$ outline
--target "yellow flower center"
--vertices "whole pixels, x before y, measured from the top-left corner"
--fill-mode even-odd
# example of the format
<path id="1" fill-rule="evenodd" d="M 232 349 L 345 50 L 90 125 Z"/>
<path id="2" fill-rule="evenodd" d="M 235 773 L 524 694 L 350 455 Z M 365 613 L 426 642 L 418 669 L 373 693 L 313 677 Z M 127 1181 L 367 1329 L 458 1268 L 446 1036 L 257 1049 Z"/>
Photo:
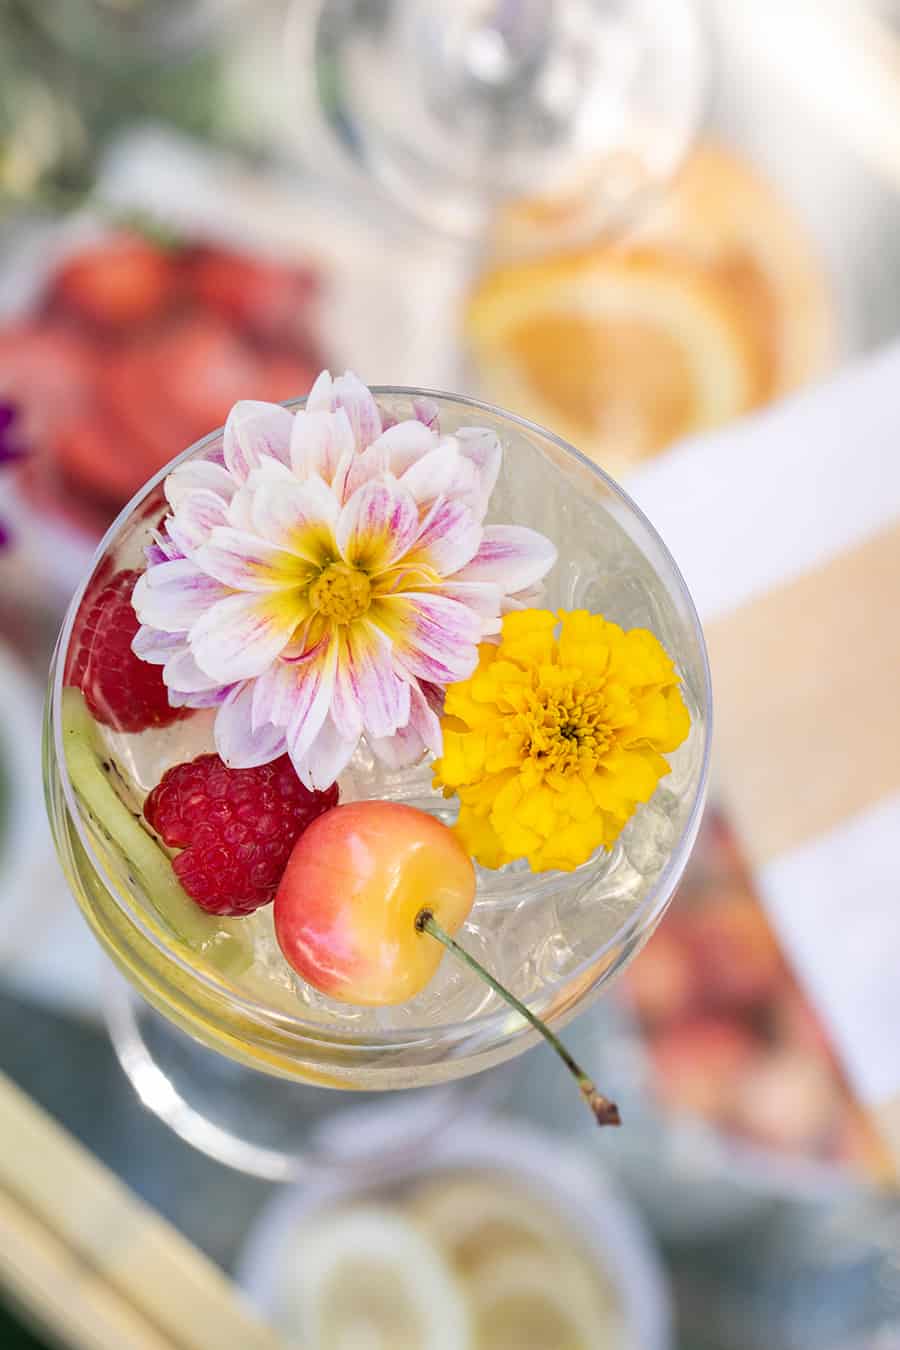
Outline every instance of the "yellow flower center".
<path id="1" fill-rule="evenodd" d="M 371 584 L 367 574 L 344 563 L 332 563 L 325 568 L 309 589 L 309 599 L 313 609 L 337 624 L 346 624 L 358 618 L 368 610 L 371 600 Z"/>
<path id="2" fill-rule="evenodd" d="M 530 757 L 538 761 L 543 769 L 567 772 L 590 767 L 609 747 L 612 735 L 605 701 L 598 691 L 573 686 L 567 689 L 536 689 L 531 705 L 523 714 L 526 748 Z"/>

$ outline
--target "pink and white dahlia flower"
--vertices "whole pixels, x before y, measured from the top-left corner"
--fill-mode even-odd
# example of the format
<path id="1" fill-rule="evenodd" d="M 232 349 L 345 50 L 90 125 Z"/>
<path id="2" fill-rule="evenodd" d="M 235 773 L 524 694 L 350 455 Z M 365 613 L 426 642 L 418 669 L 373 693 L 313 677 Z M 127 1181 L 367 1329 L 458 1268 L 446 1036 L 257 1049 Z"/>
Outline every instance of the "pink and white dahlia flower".
<path id="1" fill-rule="evenodd" d="M 440 710 L 445 686 L 470 676 L 477 663 L 477 643 L 498 631 L 502 612 L 525 601 L 555 561 L 555 548 L 544 536 L 523 527 L 482 523 L 501 466 L 501 445 L 489 429 L 467 428 L 441 436 L 434 403 L 417 403 L 415 418 L 388 426 L 371 392 L 351 373 L 334 380 L 326 371 L 317 380 L 303 412 L 259 402 L 236 403 L 225 426 L 222 462 L 197 460 L 178 466 L 164 487 L 171 512 L 148 552 L 149 566 L 134 590 L 133 604 L 142 625 L 132 645 L 139 658 L 161 665 L 173 706 L 216 707 L 215 738 L 219 755 L 232 767 L 252 767 L 289 752 L 300 779 L 312 789 L 329 787 L 347 765 L 362 736 L 392 766 L 414 762 L 426 749 L 441 754 Z"/>

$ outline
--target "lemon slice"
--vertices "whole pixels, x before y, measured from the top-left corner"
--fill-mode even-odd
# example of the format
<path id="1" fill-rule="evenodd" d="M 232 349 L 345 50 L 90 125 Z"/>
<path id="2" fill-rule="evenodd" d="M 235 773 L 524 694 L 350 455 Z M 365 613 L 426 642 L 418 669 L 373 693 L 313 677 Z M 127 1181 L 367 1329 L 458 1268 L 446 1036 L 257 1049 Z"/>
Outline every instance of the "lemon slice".
<path id="1" fill-rule="evenodd" d="M 626 1350 L 627 1339 L 617 1307 L 599 1277 L 594 1279 L 569 1260 L 570 1252 L 561 1250 L 555 1259 L 543 1253 L 525 1250 L 488 1257 L 470 1275 L 467 1284 L 475 1327 L 474 1350 L 606 1350 Z"/>
<path id="2" fill-rule="evenodd" d="M 698 148 L 686 163 L 657 208 L 642 221 L 637 238 L 653 247 L 661 246 L 700 265 L 743 306 L 746 320 L 753 328 L 765 362 L 765 396 L 785 393 L 827 370 L 836 356 L 835 308 L 827 278 L 808 231 L 776 191 L 749 163 L 720 146 L 707 144 Z"/>
<path id="3" fill-rule="evenodd" d="M 469 300 L 466 329 L 487 393 L 501 404 L 548 427 L 615 472 L 687 434 L 715 426 L 746 411 L 760 400 L 765 386 L 765 367 L 754 333 L 739 304 L 693 262 L 648 249 L 586 253 L 499 268 L 483 277 Z"/>
<path id="4" fill-rule="evenodd" d="M 457 1281 L 436 1247 L 414 1223 L 391 1209 L 371 1206 L 333 1212 L 301 1229 L 290 1249 L 282 1279 L 284 1289 L 278 1311 L 279 1329 L 305 1350 L 471 1350 L 472 1341 L 468 1308 Z"/>
<path id="5" fill-rule="evenodd" d="M 476 1269 L 488 1257 L 523 1251 L 548 1252 L 560 1243 L 571 1243 L 568 1231 L 555 1215 L 521 1188 L 484 1177 L 468 1177 L 439 1180 L 420 1186 L 409 1199 L 407 1210 L 445 1253 L 461 1273 Z"/>

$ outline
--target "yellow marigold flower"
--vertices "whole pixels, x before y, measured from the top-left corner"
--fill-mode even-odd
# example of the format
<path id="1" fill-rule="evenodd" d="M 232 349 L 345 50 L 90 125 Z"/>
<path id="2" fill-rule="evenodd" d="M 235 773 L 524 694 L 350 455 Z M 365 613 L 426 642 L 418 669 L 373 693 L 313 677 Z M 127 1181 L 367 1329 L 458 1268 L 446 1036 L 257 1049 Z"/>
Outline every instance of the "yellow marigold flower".
<path id="1" fill-rule="evenodd" d="M 471 677 L 447 689 L 443 727 L 444 753 L 435 765 L 435 785 L 460 798 L 460 814 L 456 828 L 465 847 L 482 864 L 493 869 L 524 856 L 534 871 L 573 870 L 602 846 L 611 846 L 640 803 L 646 802 L 670 767 L 663 754 L 682 744 L 691 726 L 674 665 L 655 635 L 641 628 L 629 631 L 585 611 L 558 613 L 528 609 L 505 616 L 500 643 L 480 646 L 478 667 Z"/>

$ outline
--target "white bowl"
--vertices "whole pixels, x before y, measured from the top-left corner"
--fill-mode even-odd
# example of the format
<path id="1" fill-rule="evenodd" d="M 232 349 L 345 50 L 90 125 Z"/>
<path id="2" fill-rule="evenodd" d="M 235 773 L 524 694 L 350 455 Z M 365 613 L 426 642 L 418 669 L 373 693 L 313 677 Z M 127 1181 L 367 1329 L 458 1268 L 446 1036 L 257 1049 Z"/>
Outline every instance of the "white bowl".
<path id="1" fill-rule="evenodd" d="M 628 1334 L 627 1345 L 633 1350 L 668 1350 L 672 1343 L 671 1313 L 666 1281 L 654 1247 L 637 1214 L 592 1158 L 558 1135 L 506 1119 L 458 1124 L 424 1154 L 374 1167 L 368 1180 L 330 1176 L 307 1186 L 284 1189 L 263 1209 L 241 1253 L 236 1274 L 237 1282 L 264 1317 L 273 1318 L 278 1301 L 283 1252 L 297 1227 L 316 1213 L 353 1199 L 365 1199 L 384 1189 L 451 1171 L 491 1172 L 526 1183 L 568 1222 L 618 1293 Z"/>

